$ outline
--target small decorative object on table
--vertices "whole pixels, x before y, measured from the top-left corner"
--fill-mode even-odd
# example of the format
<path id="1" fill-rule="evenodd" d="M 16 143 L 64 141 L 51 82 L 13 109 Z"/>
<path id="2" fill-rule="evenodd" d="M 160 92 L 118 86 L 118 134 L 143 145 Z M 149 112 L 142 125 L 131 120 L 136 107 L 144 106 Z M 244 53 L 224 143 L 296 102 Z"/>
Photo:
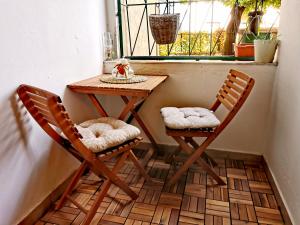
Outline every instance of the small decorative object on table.
<path id="1" fill-rule="evenodd" d="M 134 72 L 129 63 L 127 59 L 120 59 L 114 67 L 111 75 L 104 75 L 100 76 L 100 81 L 107 83 L 122 84 L 138 83 L 143 82 L 147 80 L 147 77 L 138 75 L 134 75 Z"/>
<path id="2" fill-rule="evenodd" d="M 129 64 L 128 60 L 126 59 L 121 59 L 115 66 L 113 70 L 112 71 L 112 75 L 117 79 L 129 79 L 133 77 L 134 76 L 134 72 Z"/>

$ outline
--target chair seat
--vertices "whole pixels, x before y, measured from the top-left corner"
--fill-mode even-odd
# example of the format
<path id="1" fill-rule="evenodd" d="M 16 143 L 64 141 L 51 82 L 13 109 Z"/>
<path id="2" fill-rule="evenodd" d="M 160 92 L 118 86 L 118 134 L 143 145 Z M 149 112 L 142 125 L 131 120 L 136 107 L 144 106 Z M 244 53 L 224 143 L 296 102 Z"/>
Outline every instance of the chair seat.
<path id="1" fill-rule="evenodd" d="M 205 108 L 197 107 L 186 107 L 182 108 L 172 107 L 165 107 L 161 109 L 161 113 L 166 127 L 170 128 L 171 129 L 193 129 L 210 128 L 214 128 L 221 124 L 220 123 L 220 122 L 213 112 Z"/>
<path id="2" fill-rule="evenodd" d="M 122 144 L 139 136 L 141 131 L 136 127 L 132 125 L 128 124 L 123 121 L 114 118 L 108 117 L 103 117 L 98 119 L 90 120 L 86 121 L 76 126 L 79 132 L 82 136 L 81 140 L 83 144 L 93 152 L 98 153 L 105 150 Z"/>

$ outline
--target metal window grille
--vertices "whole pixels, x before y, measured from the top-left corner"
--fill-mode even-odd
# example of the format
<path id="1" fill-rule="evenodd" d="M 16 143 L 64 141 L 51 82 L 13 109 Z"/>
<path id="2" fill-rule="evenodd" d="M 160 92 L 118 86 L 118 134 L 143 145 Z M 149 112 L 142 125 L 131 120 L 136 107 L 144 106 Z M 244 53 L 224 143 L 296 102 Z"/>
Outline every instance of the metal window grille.
<path id="1" fill-rule="evenodd" d="M 230 17 L 230 9 L 221 22 L 215 19 L 218 13 L 218 7 L 223 3 L 219 0 L 167 0 L 117 0 L 118 7 L 118 11 L 117 15 L 118 19 L 119 27 L 120 51 L 121 57 L 126 57 L 132 59 L 193 59 L 198 60 L 202 59 L 211 60 L 253 60 L 253 57 L 242 57 L 238 58 L 233 56 L 222 56 L 222 46 L 224 41 L 226 25 Z M 156 44 L 152 36 L 149 23 L 148 16 L 152 14 L 179 13 L 180 13 L 180 23 L 178 35 L 175 43 L 166 45 L 160 45 Z M 200 10 L 202 13 L 201 18 L 202 22 L 197 21 L 197 7 L 206 7 Z"/>

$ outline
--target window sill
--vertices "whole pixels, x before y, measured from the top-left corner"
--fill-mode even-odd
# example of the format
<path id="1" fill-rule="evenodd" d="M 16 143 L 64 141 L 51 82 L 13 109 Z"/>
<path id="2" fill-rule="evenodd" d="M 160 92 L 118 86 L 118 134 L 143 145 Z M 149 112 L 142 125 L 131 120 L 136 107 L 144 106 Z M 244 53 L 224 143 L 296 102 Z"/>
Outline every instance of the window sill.
<path id="1" fill-rule="evenodd" d="M 278 66 L 278 62 L 268 63 L 261 63 L 253 61 L 233 61 L 213 60 L 201 60 L 197 61 L 193 60 L 130 60 L 128 61 L 132 64 L 161 64 L 159 65 L 168 64 L 192 64 L 211 65 L 213 64 L 218 65 L 257 65 L 274 66 Z M 111 61 L 103 61 L 104 65 L 111 65 L 116 63 L 117 61 L 118 60 L 113 60 Z"/>

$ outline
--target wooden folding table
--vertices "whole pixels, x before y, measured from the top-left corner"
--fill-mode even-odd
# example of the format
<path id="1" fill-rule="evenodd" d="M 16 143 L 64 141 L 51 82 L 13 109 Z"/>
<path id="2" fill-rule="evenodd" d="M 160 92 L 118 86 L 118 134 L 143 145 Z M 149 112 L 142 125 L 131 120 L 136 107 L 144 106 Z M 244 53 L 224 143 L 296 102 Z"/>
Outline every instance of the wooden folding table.
<path id="1" fill-rule="evenodd" d="M 137 122 L 148 137 L 154 148 L 150 149 L 144 158 L 142 164 L 146 164 L 158 148 L 158 146 L 153 136 L 150 132 L 140 116 L 139 116 L 138 112 L 141 107 L 147 98 L 158 85 L 165 81 L 168 77 L 167 75 L 157 75 L 153 76 L 147 75 L 142 75 L 147 77 L 147 80 L 143 82 L 130 84 L 117 84 L 105 83 L 99 80 L 100 75 L 70 84 L 68 86 L 71 90 L 78 93 L 87 94 L 89 98 L 98 111 L 100 115 L 105 117 L 109 116 L 107 112 L 96 97 L 97 95 L 120 96 L 124 102 L 125 105 L 118 118 L 128 123 L 132 122 L 133 118 L 135 118 Z"/>

